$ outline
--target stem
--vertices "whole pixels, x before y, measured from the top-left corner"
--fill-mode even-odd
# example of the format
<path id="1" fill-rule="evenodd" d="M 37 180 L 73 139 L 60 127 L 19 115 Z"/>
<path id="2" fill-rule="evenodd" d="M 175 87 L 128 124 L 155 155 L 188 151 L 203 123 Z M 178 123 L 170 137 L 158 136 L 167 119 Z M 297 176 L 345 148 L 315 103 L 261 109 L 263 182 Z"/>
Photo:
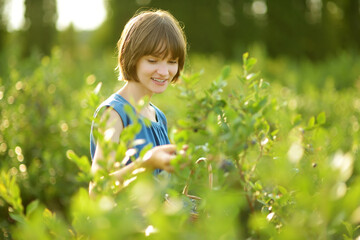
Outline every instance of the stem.
<path id="1" fill-rule="evenodd" d="M 261 145 L 261 140 L 259 137 L 258 139 L 260 147 L 260 152 L 258 158 L 256 160 L 254 165 L 251 170 L 251 174 L 254 172 L 257 165 L 257 164 L 262 157 L 263 155 L 263 151 L 264 149 L 262 143 Z"/>
<path id="2" fill-rule="evenodd" d="M 253 204 L 248 194 L 248 190 L 246 186 L 246 182 L 244 174 L 240 167 L 239 161 L 236 161 L 236 165 L 238 169 L 239 173 L 240 176 L 244 183 L 244 188 L 246 199 L 248 203 L 250 210 L 253 213 L 255 210 Z M 240 162 L 243 162 L 243 158 L 244 160 L 246 156 L 246 150 L 245 152 L 241 159 L 242 161 Z"/>

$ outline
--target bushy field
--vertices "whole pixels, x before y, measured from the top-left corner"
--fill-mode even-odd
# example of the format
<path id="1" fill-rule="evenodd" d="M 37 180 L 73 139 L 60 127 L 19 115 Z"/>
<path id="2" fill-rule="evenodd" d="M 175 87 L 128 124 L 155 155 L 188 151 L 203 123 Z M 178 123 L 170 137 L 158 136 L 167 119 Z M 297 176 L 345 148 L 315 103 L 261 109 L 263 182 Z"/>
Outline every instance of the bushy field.
<path id="1" fill-rule="evenodd" d="M 258 61 L 245 53 L 238 62 L 227 63 L 216 56 L 191 56 L 181 82 L 169 88 L 164 94 L 155 96 L 152 100 L 168 117 L 170 140 L 181 149 L 185 144 L 189 145 L 185 155 L 177 157 L 173 162 L 176 170 L 170 177 L 164 172 L 156 178 L 144 172 L 133 172 L 122 185 L 106 174 L 120 167 L 124 158 L 133 156 L 131 137 L 139 130 L 136 124 L 124 131 L 119 145 L 110 144 L 106 138 L 100 139 L 107 153 L 116 149 L 117 162 L 104 161 L 101 171 L 95 175 L 90 174 L 89 135 L 93 112 L 99 103 L 122 84 L 116 80 L 114 57 L 73 56 L 56 48 L 51 57 L 40 58 L 34 55 L 30 60 L 20 61 L 10 51 L 1 57 L 9 64 L 1 66 L 0 87 L 0 217 L 1 238 L 8 239 L 273 239 L 353 239 L 359 236 L 360 212 L 359 144 L 360 94 L 360 58 L 346 53 L 322 63 L 296 62 L 284 59 L 269 60 L 264 54 L 256 53 Z M 96 183 L 97 198 L 90 199 L 86 190 L 90 179 Z M 202 199 L 192 199 L 182 193 L 186 185 L 190 194 Z M 195 164 L 198 159 L 206 160 Z"/>

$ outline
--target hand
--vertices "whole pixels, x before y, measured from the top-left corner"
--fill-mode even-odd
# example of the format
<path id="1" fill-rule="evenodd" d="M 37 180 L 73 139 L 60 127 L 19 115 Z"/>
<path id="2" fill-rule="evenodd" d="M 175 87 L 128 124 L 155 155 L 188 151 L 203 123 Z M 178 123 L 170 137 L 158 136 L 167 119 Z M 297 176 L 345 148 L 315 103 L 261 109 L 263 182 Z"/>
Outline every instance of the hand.
<path id="1" fill-rule="evenodd" d="M 182 148 L 179 153 L 181 155 L 184 157 L 186 156 L 186 152 L 189 146 L 186 144 L 182 146 Z"/>
<path id="2" fill-rule="evenodd" d="M 143 159 L 143 165 L 145 168 L 162 169 L 168 172 L 173 172 L 174 170 L 173 166 L 170 164 L 171 160 L 175 158 L 176 150 L 176 146 L 171 144 L 167 144 L 169 145 L 165 145 L 157 146 L 148 151 L 145 155 Z"/>

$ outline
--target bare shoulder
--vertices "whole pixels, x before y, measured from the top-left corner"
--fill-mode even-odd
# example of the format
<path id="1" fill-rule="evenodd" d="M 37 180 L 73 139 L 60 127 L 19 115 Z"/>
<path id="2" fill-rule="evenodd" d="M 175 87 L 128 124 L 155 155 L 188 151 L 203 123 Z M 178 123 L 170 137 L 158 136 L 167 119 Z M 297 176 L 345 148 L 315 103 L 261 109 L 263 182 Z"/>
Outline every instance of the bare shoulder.
<path id="1" fill-rule="evenodd" d="M 101 117 L 101 121 L 106 121 L 106 126 L 104 130 L 104 134 L 110 134 L 111 138 L 110 139 L 115 142 L 119 142 L 119 140 L 120 134 L 123 129 L 123 123 L 121 118 L 119 114 L 114 109 L 109 107 L 103 113 Z"/>

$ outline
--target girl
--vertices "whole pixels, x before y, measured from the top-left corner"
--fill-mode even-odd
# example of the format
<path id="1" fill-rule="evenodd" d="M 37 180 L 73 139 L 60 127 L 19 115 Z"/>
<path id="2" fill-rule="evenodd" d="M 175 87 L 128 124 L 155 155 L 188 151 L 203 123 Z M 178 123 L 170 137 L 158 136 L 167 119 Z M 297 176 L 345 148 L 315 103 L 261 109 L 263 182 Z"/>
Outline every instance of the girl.
<path id="1" fill-rule="evenodd" d="M 178 22 L 169 12 L 159 10 L 141 12 L 129 20 L 124 29 L 118 42 L 118 66 L 120 73 L 120 80 L 126 81 L 125 85 L 101 104 L 94 114 L 95 118 L 101 110 L 106 109 L 102 116 L 107 119 L 106 128 L 102 130 L 98 129 L 102 135 L 108 128 L 113 130 L 111 141 L 118 143 L 123 129 L 133 123 L 124 110 L 124 105 L 130 105 L 135 113 L 134 104 L 138 104 L 144 97 L 150 98 L 155 93 L 159 94 L 165 91 L 169 84 L 177 81 L 184 64 L 186 53 L 186 38 Z M 136 159 L 143 146 L 151 143 L 153 148 L 145 154 L 144 159 L 138 159 L 134 162 L 128 161 L 126 165 L 112 174 L 121 182 L 126 174 L 133 172 L 137 168 L 141 167 L 155 171 L 155 174 L 163 170 L 170 172 L 174 171 L 169 162 L 175 157 L 175 146 L 170 144 L 167 132 L 167 121 L 165 115 L 155 106 L 149 102 L 140 112 L 136 113 L 142 128 L 135 138 L 143 139 L 144 143 L 137 146 Z M 99 160 L 103 159 L 103 153 L 101 147 L 96 143 L 93 135 L 94 127 L 94 122 L 91 127 L 90 146 L 92 161 L 92 171 L 96 172 L 99 168 Z M 150 119 L 151 123 L 150 127 L 145 125 L 144 118 Z M 95 185 L 91 183 L 89 190 L 91 194 Z M 111 153 L 111 157 L 115 158 L 115 153 Z"/>

